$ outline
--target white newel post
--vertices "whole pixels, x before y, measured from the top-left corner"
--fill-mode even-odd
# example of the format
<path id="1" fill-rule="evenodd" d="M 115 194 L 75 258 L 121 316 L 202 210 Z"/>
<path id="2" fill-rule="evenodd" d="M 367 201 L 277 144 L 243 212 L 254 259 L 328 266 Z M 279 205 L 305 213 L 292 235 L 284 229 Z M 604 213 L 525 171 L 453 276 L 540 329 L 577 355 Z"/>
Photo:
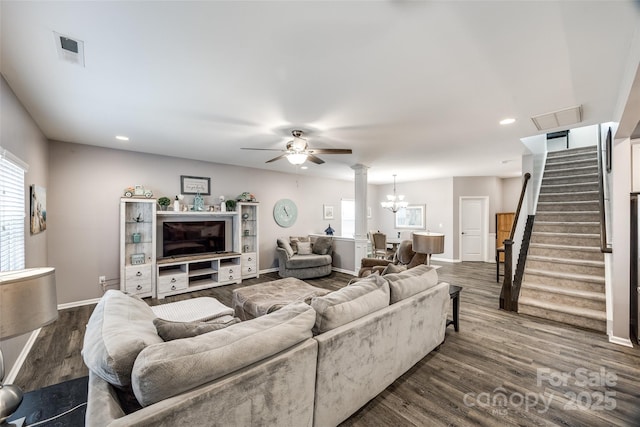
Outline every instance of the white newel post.
<path id="1" fill-rule="evenodd" d="M 368 167 L 361 164 L 357 164 L 351 167 L 354 171 L 355 193 L 355 233 L 354 237 L 355 243 L 355 252 L 354 261 L 355 259 L 354 271 L 358 272 L 361 264 L 361 259 L 367 256 L 367 247 L 368 243 L 367 234 L 367 192 L 368 180 L 367 173 Z"/>

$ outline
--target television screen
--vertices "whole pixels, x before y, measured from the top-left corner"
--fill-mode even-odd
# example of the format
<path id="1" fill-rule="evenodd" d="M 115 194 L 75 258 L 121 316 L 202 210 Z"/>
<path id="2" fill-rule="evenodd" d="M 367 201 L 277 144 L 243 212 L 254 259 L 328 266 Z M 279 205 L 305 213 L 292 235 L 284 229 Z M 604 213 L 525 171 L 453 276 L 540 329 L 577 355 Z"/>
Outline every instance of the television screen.
<path id="1" fill-rule="evenodd" d="M 163 223 L 163 257 L 209 253 L 225 251 L 225 221 L 172 221 Z"/>

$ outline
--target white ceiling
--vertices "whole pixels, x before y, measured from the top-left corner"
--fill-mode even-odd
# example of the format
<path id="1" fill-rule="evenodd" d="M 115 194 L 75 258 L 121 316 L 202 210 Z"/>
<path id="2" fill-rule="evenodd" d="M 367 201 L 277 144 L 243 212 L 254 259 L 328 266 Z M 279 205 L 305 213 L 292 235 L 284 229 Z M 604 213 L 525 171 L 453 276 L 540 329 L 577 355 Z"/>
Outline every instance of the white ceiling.
<path id="1" fill-rule="evenodd" d="M 319 155 L 327 162 L 299 173 L 352 180 L 352 164 L 368 165 L 370 183 L 391 183 L 394 172 L 399 182 L 448 176 L 517 176 L 520 172 L 520 157 L 526 150 L 518 139 L 540 133 L 529 117 L 577 105 L 583 107 L 583 126 L 613 120 L 621 81 L 627 69 L 632 42 L 640 25 L 638 3 L 623 1 L 469 2 L 363 1 L 67 2 L 17 2 L 1 0 L 1 73 L 49 139 L 281 171 L 296 172 L 286 160 L 264 164 L 278 152 L 246 151 L 240 147 L 283 149 L 292 129 L 308 130 L 309 145 L 318 148 L 353 148 L 353 155 Z M 85 68 L 57 58 L 54 31 L 85 42 Z M 497 122 L 507 116 L 518 119 L 514 125 L 500 126 Z M 129 136 L 129 142 L 115 141 L 116 134 Z"/>

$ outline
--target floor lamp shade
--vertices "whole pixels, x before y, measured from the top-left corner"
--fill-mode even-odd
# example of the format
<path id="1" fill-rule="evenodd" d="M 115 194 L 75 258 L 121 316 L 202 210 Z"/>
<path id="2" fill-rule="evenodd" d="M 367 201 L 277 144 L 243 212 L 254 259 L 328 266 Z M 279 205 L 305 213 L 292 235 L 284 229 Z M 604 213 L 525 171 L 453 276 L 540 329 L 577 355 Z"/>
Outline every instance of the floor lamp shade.
<path id="1" fill-rule="evenodd" d="M 0 339 L 10 338 L 30 332 L 56 320 L 58 315 L 55 276 L 55 268 L 33 268 L 18 271 L 0 272 Z"/>
<path id="2" fill-rule="evenodd" d="M 58 315 L 54 268 L 32 268 L 23 270 L 0 272 L 0 339 L 10 338 L 30 332 L 48 324 L 56 320 Z M 23 399 L 22 391 L 18 386 L 4 383 L 4 361 L 0 347 L 0 426 L 7 425 L 6 420 L 16 411 Z M 24 422 L 24 418 L 10 424 L 12 426 L 21 426 Z"/>
<path id="3" fill-rule="evenodd" d="M 412 236 L 412 250 L 417 253 L 427 254 L 427 265 L 430 265 L 431 254 L 438 254 L 444 252 L 444 234 L 427 232 L 414 232 Z"/>

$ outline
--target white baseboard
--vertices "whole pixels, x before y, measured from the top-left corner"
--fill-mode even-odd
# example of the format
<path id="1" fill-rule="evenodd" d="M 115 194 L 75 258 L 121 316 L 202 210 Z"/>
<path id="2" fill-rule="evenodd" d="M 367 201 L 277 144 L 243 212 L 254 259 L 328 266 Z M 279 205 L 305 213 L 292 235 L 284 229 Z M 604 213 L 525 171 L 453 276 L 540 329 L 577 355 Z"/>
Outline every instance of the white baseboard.
<path id="1" fill-rule="evenodd" d="M 261 274 L 276 272 L 280 271 L 279 270 L 279 268 L 275 267 L 276 268 L 272 268 L 261 270 L 258 272 Z"/>
<path id="2" fill-rule="evenodd" d="M 61 304 L 58 305 L 58 310 L 60 310 L 77 307 L 94 304 L 97 304 L 100 300 L 100 298 L 97 298 L 93 299 L 85 300 L 73 302 Z"/>
<path id="3" fill-rule="evenodd" d="M 357 272 L 339 268 L 333 267 L 332 266 L 332 271 L 334 271 L 350 275 L 355 276 L 357 276 Z"/>
<path id="4" fill-rule="evenodd" d="M 25 361 L 41 330 L 40 328 L 33 331 L 19 355 L 12 368 L 6 376 L 5 375 L 4 384 L 12 384 L 15 380 L 16 377 Z"/>
<path id="5" fill-rule="evenodd" d="M 609 342 L 620 345 L 633 348 L 633 346 L 632 341 L 628 338 L 617 337 L 610 334 L 609 338 Z"/>

